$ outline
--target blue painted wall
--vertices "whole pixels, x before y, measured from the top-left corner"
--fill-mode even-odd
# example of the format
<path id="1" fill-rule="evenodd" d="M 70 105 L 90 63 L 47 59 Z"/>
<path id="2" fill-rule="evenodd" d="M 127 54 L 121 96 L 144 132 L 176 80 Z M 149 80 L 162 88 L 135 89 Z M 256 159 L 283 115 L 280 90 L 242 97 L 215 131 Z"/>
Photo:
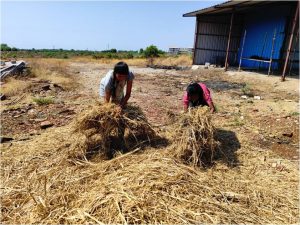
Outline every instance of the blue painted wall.
<path id="1" fill-rule="evenodd" d="M 240 46 L 238 56 L 240 58 L 243 39 L 245 28 L 247 32 L 244 47 L 243 54 L 243 58 L 249 58 L 252 56 L 260 56 L 264 58 L 269 59 L 271 55 L 272 47 L 272 41 L 275 29 L 276 29 L 276 37 L 274 47 L 273 59 L 275 60 L 280 58 L 281 50 L 283 43 L 285 39 L 285 32 L 284 34 L 287 18 L 291 12 L 290 6 L 275 6 L 266 8 L 254 10 L 246 14 L 244 18 L 244 27 L 242 33 L 242 37 L 240 42 Z M 268 63 L 259 62 L 247 60 L 242 60 L 242 67 L 247 68 L 259 68 L 267 69 L 269 65 Z M 272 62 L 272 69 L 279 69 L 279 62 Z M 263 51 L 264 42 L 265 42 L 265 46 Z"/>

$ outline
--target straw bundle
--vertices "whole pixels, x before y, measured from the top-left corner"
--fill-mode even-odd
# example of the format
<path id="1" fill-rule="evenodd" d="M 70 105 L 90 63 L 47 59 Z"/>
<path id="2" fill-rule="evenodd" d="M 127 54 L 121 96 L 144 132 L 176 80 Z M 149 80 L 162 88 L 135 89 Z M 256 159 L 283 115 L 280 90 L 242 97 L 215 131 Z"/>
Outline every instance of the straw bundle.
<path id="1" fill-rule="evenodd" d="M 119 151 L 124 151 L 124 149 L 130 149 L 135 148 L 146 142 L 150 143 L 152 138 L 155 136 L 155 132 L 147 121 L 145 116 L 139 107 L 131 105 L 129 105 L 121 112 L 120 108 L 113 104 L 97 104 L 91 109 L 84 112 L 77 117 L 74 127 L 74 135 L 78 135 L 78 140 L 73 145 L 73 149 L 69 154 L 74 158 L 83 158 L 94 153 L 98 153 L 104 156 L 108 156 Z"/>
<path id="2" fill-rule="evenodd" d="M 211 121 L 211 115 L 207 107 L 199 107 L 194 109 L 190 109 L 188 113 L 182 114 L 177 118 L 177 121 L 172 128 L 172 137 L 174 145 L 174 156 L 179 159 L 185 163 L 194 165 L 195 166 L 204 166 L 211 163 L 213 156 L 215 150 L 218 144 L 214 137 L 214 133 L 215 129 Z"/>

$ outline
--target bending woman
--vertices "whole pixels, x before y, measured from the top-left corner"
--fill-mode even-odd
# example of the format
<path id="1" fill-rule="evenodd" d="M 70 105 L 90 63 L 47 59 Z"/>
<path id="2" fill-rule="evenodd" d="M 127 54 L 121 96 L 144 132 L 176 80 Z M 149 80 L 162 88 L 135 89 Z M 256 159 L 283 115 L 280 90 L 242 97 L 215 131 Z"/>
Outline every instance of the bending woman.
<path id="1" fill-rule="evenodd" d="M 129 68 L 127 64 L 123 62 L 119 62 L 114 66 L 114 70 L 110 70 L 101 80 L 100 85 L 100 96 L 104 98 L 104 101 L 108 103 L 108 102 L 112 101 L 113 103 L 118 104 L 121 108 L 125 107 L 131 95 L 132 85 L 134 77 L 133 73 L 129 71 Z M 124 97 L 124 88 L 126 85 L 126 93 Z"/>
<path id="2" fill-rule="evenodd" d="M 205 84 L 201 83 L 191 83 L 187 88 L 183 98 L 184 111 L 187 111 L 189 107 L 206 106 L 208 106 L 209 107 L 211 112 L 213 112 L 216 110 L 215 109 L 210 93 L 209 89 L 207 88 Z"/>

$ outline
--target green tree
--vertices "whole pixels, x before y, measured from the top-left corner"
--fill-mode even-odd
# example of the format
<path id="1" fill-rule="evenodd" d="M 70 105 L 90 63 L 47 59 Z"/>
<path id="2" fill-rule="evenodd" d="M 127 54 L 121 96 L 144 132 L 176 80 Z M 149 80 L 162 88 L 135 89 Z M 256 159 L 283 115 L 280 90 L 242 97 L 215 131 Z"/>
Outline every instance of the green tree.
<path id="1" fill-rule="evenodd" d="M 134 58 L 134 55 L 130 52 L 125 54 L 125 58 L 130 59 Z"/>
<path id="2" fill-rule="evenodd" d="M 10 47 L 6 44 L 2 43 L 1 46 L 1 51 L 11 51 L 11 47 Z"/>
<path id="3" fill-rule="evenodd" d="M 143 54 L 144 51 L 142 47 L 141 49 L 140 47 L 139 54 Z"/>
<path id="4" fill-rule="evenodd" d="M 159 52 L 160 52 L 158 48 L 156 46 L 152 45 L 151 45 L 147 47 L 143 52 L 146 58 L 160 57 L 159 56 Z"/>

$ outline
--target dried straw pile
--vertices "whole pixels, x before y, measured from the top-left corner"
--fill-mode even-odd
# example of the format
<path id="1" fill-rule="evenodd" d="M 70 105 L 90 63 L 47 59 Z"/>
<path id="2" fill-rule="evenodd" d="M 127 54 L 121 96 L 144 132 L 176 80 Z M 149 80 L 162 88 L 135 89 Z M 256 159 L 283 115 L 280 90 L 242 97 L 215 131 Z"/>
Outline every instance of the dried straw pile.
<path id="1" fill-rule="evenodd" d="M 121 112 L 117 106 L 113 104 L 103 104 L 99 103 L 79 115 L 76 120 L 74 126 L 74 135 L 77 135 L 77 141 L 71 146 L 70 157 L 75 158 L 86 159 L 86 156 L 95 154 L 96 152 L 105 157 L 106 157 L 114 153 L 125 151 L 123 148 L 129 149 L 133 149 L 145 143 L 151 144 L 151 139 L 154 139 L 155 135 L 154 131 L 148 122 L 145 116 L 139 107 L 131 105 L 129 105 Z"/>
<path id="2" fill-rule="evenodd" d="M 211 121 L 211 114 L 208 109 L 208 107 L 199 107 L 194 109 L 190 109 L 189 113 L 182 114 L 177 118 L 175 123 L 173 127 L 171 135 L 173 140 L 174 146 L 174 156 L 179 159 L 185 163 L 194 165 L 195 166 L 204 166 L 211 163 L 215 151 L 219 143 L 215 139 L 215 129 Z"/>

